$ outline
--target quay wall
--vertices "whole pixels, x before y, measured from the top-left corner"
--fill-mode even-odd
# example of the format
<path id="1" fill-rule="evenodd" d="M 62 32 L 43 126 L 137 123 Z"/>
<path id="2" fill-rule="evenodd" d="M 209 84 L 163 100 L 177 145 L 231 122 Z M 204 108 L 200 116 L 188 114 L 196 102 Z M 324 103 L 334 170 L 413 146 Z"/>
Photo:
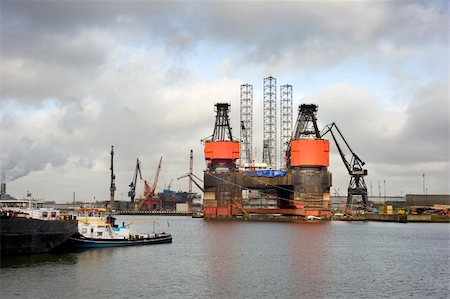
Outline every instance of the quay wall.
<path id="1" fill-rule="evenodd" d="M 410 214 L 406 215 L 406 222 L 435 222 L 450 223 L 450 215 L 446 215 L 418 214 Z M 403 219 L 400 218 L 404 215 L 396 215 L 377 214 L 379 215 L 371 214 L 366 214 L 365 216 L 366 220 L 373 221 L 399 222 Z"/>

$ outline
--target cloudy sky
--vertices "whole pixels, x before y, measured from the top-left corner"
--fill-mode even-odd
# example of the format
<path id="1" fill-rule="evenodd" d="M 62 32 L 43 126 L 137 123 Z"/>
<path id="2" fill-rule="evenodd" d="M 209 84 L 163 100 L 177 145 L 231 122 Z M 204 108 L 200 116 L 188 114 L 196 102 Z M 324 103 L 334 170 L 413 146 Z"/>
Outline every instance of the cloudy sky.
<path id="1" fill-rule="evenodd" d="M 356 153 L 365 161 L 370 175 L 365 179 L 371 195 L 397 195 L 423 192 L 423 173 L 428 194 L 449 193 L 449 9 L 447 1 L 415 1 L 189 2 L 151 1 L 119 2 L 1 1 L 0 6 L 0 172 L 2 181 L 7 181 L 7 192 L 20 198 L 30 191 L 36 197 L 59 202 L 71 201 L 74 191 L 78 200 L 108 199 L 109 193 L 109 154 L 111 145 L 115 145 L 116 199 L 127 199 L 128 186 L 133 175 L 136 157 L 141 159 L 144 178 L 150 179 L 154 174 L 160 155 L 164 160 L 158 186 L 162 189 L 173 177 L 172 189 L 187 189 L 187 181 L 175 179 L 187 172 L 189 165 L 189 149 L 194 149 L 194 172 L 200 176 L 205 167 L 201 139 L 212 134 L 214 122 L 214 102 L 230 102 L 233 135 L 239 137 L 239 87 L 248 82 L 254 86 L 254 143 L 257 159 L 262 159 L 262 93 L 263 77 L 276 76 L 278 85 L 292 84 L 294 97 L 294 118 L 301 103 L 319 104 L 318 118 L 320 127 L 336 122 Z M 333 174 L 333 191 L 345 196 L 349 177 L 333 144 L 330 169 Z M 143 193 L 141 184 L 136 193 Z"/>

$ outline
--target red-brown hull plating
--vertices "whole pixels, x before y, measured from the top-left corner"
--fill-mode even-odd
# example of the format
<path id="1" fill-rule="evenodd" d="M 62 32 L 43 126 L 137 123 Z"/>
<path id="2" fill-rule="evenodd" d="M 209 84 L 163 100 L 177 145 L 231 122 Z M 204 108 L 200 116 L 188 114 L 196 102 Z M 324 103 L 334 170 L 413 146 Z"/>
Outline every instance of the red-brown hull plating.
<path id="1" fill-rule="evenodd" d="M 330 212 L 329 189 L 331 185 L 331 174 L 324 170 L 297 170 L 288 170 L 285 176 L 271 177 L 250 177 L 241 172 L 233 172 L 221 173 L 205 172 L 204 177 L 205 188 L 204 197 L 204 218 L 230 218 L 240 216 L 246 216 L 250 214 L 268 215 L 269 214 L 280 214 L 286 216 L 302 217 L 313 216 L 329 218 Z M 277 207 L 265 208 L 257 208 L 249 207 L 247 202 L 243 197 L 243 190 L 258 190 L 262 193 L 271 194 L 271 196 L 277 203 Z"/>

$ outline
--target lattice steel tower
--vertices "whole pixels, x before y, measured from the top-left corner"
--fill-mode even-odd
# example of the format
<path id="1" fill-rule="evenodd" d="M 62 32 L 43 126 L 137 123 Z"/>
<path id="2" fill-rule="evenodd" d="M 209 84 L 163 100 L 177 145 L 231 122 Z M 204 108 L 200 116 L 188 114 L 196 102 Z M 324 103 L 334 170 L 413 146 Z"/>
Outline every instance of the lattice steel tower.
<path id="1" fill-rule="evenodd" d="M 276 95 L 277 91 L 276 86 L 276 78 L 268 77 L 264 78 L 263 97 L 263 162 L 268 164 L 267 165 L 272 168 L 276 168 L 277 164 L 277 120 L 276 99 Z"/>
<path id="2" fill-rule="evenodd" d="M 286 168 L 287 158 L 286 153 L 289 143 L 291 139 L 292 132 L 293 106 L 293 99 L 292 86 L 287 84 L 280 87 L 280 163 L 281 168 Z"/>
<path id="3" fill-rule="evenodd" d="M 252 140 L 253 134 L 253 86 L 249 84 L 243 84 L 240 88 L 240 121 L 241 125 L 240 129 L 241 149 L 241 156 L 240 161 L 242 166 L 245 163 L 252 164 L 252 148 L 253 144 Z"/>

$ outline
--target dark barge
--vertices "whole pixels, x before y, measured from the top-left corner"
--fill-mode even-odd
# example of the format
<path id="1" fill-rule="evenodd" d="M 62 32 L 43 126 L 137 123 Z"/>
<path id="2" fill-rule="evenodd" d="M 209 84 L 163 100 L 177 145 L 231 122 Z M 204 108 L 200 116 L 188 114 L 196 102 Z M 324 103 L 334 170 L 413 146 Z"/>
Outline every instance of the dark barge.
<path id="1" fill-rule="evenodd" d="M 0 218 L 0 256 L 26 254 L 43 253 L 47 252 L 66 241 L 78 231 L 77 220 L 53 220 L 49 221 L 22 217 L 13 217 L 2 214 Z"/>

